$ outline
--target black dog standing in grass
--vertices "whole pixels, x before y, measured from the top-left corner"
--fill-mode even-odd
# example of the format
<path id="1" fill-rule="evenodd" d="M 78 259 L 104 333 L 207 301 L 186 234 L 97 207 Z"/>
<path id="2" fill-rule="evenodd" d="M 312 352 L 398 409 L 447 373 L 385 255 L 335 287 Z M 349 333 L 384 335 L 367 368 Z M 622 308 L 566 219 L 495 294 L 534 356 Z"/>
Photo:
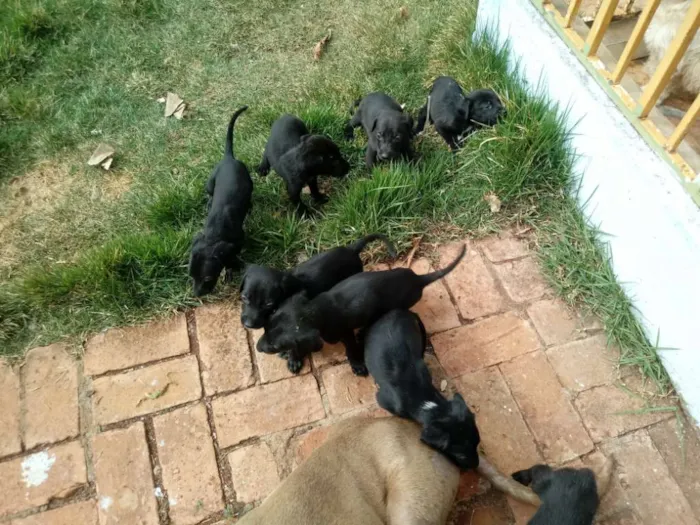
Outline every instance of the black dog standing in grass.
<path id="1" fill-rule="evenodd" d="M 340 178 L 348 174 L 350 168 L 349 164 L 343 157 L 337 145 L 329 138 L 319 135 L 311 135 L 303 121 L 292 115 L 284 114 L 273 123 L 270 135 L 266 144 L 262 160 L 257 170 L 260 176 L 266 176 L 272 167 L 285 181 L 289 198 L 300 215 L 308 214 L 310 210 L 301 202 L 301 192 L 304 186 L 309 186 L 312 198 L 319 203 L 327 202 L 327 197 L 321 193 L 318 187 L 317 177 L 321 175 L 329 175 Z"/>
<path id="2" fill-rule="evenodd" d="M 253 189 L 253 183 L 246 165 L 235 159 L 233 151 L 233 130 L 236 119 L 248 106 L 243 106 L 232 115 L 227 131 L 224 158 L 215 168 L 210 176 L 206 185 L 206 190 L 209 195 L 209 208 L 204 230 L 194 237 L 189 264 L 189 273 L 194 281 L 194 296 L 201 296 L 212 292 L 223 269 L 230 271 L 241 266 L 238 256 L 243 246 L 244 236 L 243 223 L 250 208 Z"/>
<path id="3" fill-rule="evenodd" d="M 422 425 L 421 440 L 442 453 L 461 469 L 473 469 L 479 466 L 478 448 L 480 437 L 473 414 L 460 394 L 456 394 L 450 402 L 433 386 L 430 372 L 423 358 L 427 340 L 425 328 L 418 315 L 407 310 L 392 310 L 369 327 L 363 335 L 365 363 L 379 389 L 376 396 L 378 405 L 397 416 L 414 420 Z"/>
<path id="4" fill-rule="evenodd" d="M 496 93 L 488 89 L 475 90 L 465 95 L 461 87 L 452 77 L 440 76 L 434 82 L 429 95 L 428 101 L 419 112 L 415 133 L 421 133 L 426 125 L 426 120 L 434 125 L 438 133 L 453 151 L 458 149 L 462 141 L 481 126 L 493 126 L 505 113 L 505 109 Z"/>
<path id="5" fill-rule="evenodd" d="M 262 328 L 274 311 L 288 298 L 301 291 L 306 291 L 308 297 L 312 298 L 323 292 L 327 291 L 346 278 L 363 271 L 363 265 L 360 254 L 367 244 L 376 240 L 382 240 L 392 258 L 396 256 L 395 248 L 386 236 L 379 234 L 370 234 L 347 246 L 340 246 L 315 255 L 289 271 L 283 271 L 256 265 L 247 266 L 241 285 L 241 297 L 242 305 L 241 322 L 248 329 Z"/>
<path id="6" fill-rule="evenodd" d="M 303 359 L 311 353 L 322 349 L 324 340 L 330 343 L 343 342 L 352 371 L 357 375 L 367 375 L 367 369 L 364 363 L 364 353 L 355 336 L 354 330 L 369 326 L 387 312 L 396 309 L 409 309 L 421 299 L 424 288 L 452 271 L 462 259 L 466 251 L 465 246 L 456 259 L 445 268 L 425 275 L 417 275 L 413 270 L 404 268 L 375 272 L 364 272 L 353 275 L 311 300 L 302 292 L 291 297 L 273 314 L 265 325 L 265 332 L 257 344 L 257 351 L 273 354 L 288 352 L 288 369 L 297 374 L 303 366 Z"/>
<path id="7" fill-rule="evenodd" d="M 388 161 L 401 158 L 410 159 L 413 155 L 411 141 L 413 137 L 413 120 L 392 97 L 382 92 L 375 92 L 367 95 L 362 99 L 354 102 L 350 111 L 352 116 L 345 129 L 346 140 L 352 140 L 354 133 L 354 128 L 362 126 L 368 138 L 366 153 L 366 167 L 371 170 L 377 160 Z M 352 115 L 353 111 L 357 106 L 357 111 Z"/>

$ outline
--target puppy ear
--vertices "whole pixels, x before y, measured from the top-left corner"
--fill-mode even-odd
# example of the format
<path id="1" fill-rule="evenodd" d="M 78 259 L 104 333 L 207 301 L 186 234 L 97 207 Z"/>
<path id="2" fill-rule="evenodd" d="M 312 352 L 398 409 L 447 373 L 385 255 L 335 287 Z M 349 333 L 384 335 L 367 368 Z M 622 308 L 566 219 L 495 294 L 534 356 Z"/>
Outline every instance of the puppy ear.
<path id="1" fill-rule="evenodd" d="M 414 126 L 414 122 L 413 118 L 410 114 L 406 114 L 406 124 L 407 122 L 408 129 L 412 131 Z"/>
<path id="2" fill-rule="evenodd" d="M 428 424 L 423 428 L 420 439 L 424 443 L 437 450 L 444 451 L 449 446 L 449 436 L 445 431 L 431 424 Z"/>
<path id="3" fill-rule="evenodd" d="M 525 469 L 512 473 L 511 477 L 516 481 L 521 484 L 525 486 L 529 486 L 532 481 L 532 469 Z"/>
<path id="4" fill-rule="evenodd" d="M 243 274 L 240 285 L 239 290 L 239 294 L 242 294 L 245 284 L 247 275 L 247 272 Z"/>

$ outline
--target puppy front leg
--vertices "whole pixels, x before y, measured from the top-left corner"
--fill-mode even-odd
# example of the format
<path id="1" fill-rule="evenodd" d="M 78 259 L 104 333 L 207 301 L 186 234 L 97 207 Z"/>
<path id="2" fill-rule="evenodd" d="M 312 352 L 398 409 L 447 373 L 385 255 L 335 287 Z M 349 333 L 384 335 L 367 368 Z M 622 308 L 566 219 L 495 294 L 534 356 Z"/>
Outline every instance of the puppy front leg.
<path id="1" fill-rule="evenodd" d="M 312 198 L 318 203 L 322 204 L 328 201 L 328 197 L 319 191 L 318 182 L 316 177 L 314 177 L 308 181 L 308 186 L 310 190 Z"/>
<path id="2" fill-rule="evenodd" d="M 299 356 L 296 350 L 290 350 L 287 354 L 287 364 L 289 371 L 295 374 L 299 373 L 303 367 L 304 363 L 304 356 Z"/>
<path id="3" fill-rule="evenodd" d="M 371 171 L 373 166 L 376 162 L 377 154 L 376 150 L 368 143 L 366 151 L 366 164 L 367 168 Z"/>
<path id="4" fill-rule="evenodd" d="M 301 200 L 301 195 L 302 185 L 297 183 L 293 183 L 287 182 L 287 190 L 289 198 L 295 207 L 296 212 L 299 217 L 303 218 L 310 215 L 310 210 L 306 207 Z"/>
<path id="5" fill-rule="evenodd" d="M 357 341 L 353 332 L 345 336 L 340 339 L 345 346 L 346 350 L 346 354 L 352 370 L 355 375 L 360 376 L 368 376 L 368 370 L 364 362 L 364 349 Z"/>

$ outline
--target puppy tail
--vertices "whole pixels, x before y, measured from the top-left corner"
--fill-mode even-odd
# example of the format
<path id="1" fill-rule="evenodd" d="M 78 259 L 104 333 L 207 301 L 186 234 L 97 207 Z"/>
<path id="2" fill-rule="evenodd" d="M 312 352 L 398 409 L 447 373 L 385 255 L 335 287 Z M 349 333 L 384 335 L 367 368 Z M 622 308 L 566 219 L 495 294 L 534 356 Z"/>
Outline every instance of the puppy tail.
<path id="1" fill-rule="evenodd" d="M 362 238 L 347 247 L 352 250 L 358 254 L 366 247 L 366 245 L 376 240 L 381 240 L 385 245 L 389 254 L 392 258 L 396 258 L 396 253 L 395 248 L 387 236 L 380 234 L 375 233 L 366 236 Z"/>
<path id="2" fill-rule="evenodd" d="M 362 99 L 360 98 L 361 99 L 356 99 L 351 105 L 349 109 L 350 114 L 351 116 L 354 115 L 355 111 L 359 105 Z"/>
<path id="3" fill-rule="evenodd" d="M 242 106 L 233 114 L 228 126 L 226 138 L 225 151 L 225 155 L 235 158 L 233 152 L 233 130 L 235 122 L 239 115 L 249 108 L 247 106 Z"/>
<path id="4" fill-rule="evenodd" d="M 423 286 L 426 286 L 450 273 L 459 263 L 462 259 L 466 253 L 466 245 L 463 245 L 461 251 L 456 258 L 456 259 L 443 269 L 427 274 L 420 276 L 423 281 Z"/>
<path id="5" fill-rule="evenodd" d="M 540 498 L 528 487 L 503 474 L 494 467 L 487 459 L 480 455 L 479 458 L 479 465 L 477 469 L 478 473 L 484 477 L 498 490 L 522 502 L 538 507 L 540 506 L 541 502 Z"/>

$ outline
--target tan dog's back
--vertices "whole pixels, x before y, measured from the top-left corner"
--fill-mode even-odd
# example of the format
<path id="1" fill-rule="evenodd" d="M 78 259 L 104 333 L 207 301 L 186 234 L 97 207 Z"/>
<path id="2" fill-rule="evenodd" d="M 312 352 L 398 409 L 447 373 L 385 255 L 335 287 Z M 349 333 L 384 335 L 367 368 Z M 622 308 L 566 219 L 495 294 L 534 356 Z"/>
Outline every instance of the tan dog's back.
<path id="1" fill-rule="evenodd" d="M 355 418 L 336 424 L 327 441 L 288 477 L 282 483 L 260 506 L 244 516 L 239 523 L 243 525 L 263 524 L 268 525 L 444 525 L 454 500 L 459 481 L 459 470 L 440 454 L 420 442 L 420 426 L 410 421 L 391 417 L 381 419 Z"/>

